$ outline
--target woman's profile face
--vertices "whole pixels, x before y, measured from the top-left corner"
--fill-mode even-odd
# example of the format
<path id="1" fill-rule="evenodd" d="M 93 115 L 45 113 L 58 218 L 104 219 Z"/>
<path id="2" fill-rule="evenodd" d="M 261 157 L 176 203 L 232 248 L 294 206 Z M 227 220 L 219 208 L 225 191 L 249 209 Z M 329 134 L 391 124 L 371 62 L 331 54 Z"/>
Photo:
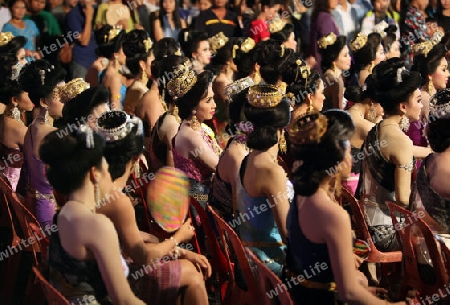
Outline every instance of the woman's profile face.
<path id="1" fill-rule="evenodd" d="M 423 106 L 421 98 L 421 91 L 417 88 L 410 97 L 407 103 L 405 103 L 405 114 L 408 119 L 412 122 L 415 122 L 419 120 Z"/>
<path id="2" fill-rule="evenodd" d="M 322 111 L 323 106 L 325 98 L 324 91 L 324 84 L 322 80 L 320 79 L 318 82 L 318 84 L 315 91 L 313 95 L 311 95 L 311 103 L 315 110 L 320 111 Z"/>
<path id="3" fill-rule="evenodd" d="M 446 89 L 447 85 L 449 76 L 449 74 L 447 61 L 444 56 L 440 61 L 439 65 L 434 73 L 430 75 L 432 83 L 436 90 Z"/>
<path id="4" fill-rule="evenodd" d="M 174 12 L 176 7 L 175 0 L 163 0 L 163 8 L 166 14 L 169 14 Z"/>
<path id="5" fill-rule="evenodd" d="M 16 55 L 20 65 L 23 67 L 27 63 L 25 50 L 24 48 L 21 48 L 17 51 Z"/>
<path id="6" fill-rule="evenodd" d="M 210 63 L 211 59 L 211 49 L 208 41 L 200 41 L 199 46 L 197 50 L 197 52 L 194 56 L 194 59 L 198 61 L 199 63 L 203 65 L 207 65 Z"/>
<path id="7" fill-rule="evenodd" d="M 373 62 L 373 67 L 375 66 L 386 59 L 386 55 L 385 55 L 383 46 L 380 44 L 377 48 L 376 56 L 374 61 Z"/>
<path id="8" fill-rule="evenodd" d="M 62 116 L 62 110 L 64 105 L 61 101 L 61 99 L 58 91 L 58 87 L 64 86 L 65 82 L 60 82 L 55 88 L 51 94 L 46 98 L 45 99 L 45 103 L 47 106 L 48 112 L 51 117 L 55 119 L 56 118 L 61 118 Z"/>
<path id="9" fill-rule="evenodd" d="M 350 69 L 351 63 L 351 58 L 349 52 L 349 50 L 347 46 L 344 46 L 344 47 L 340 52 L 338 56 L 338 57 L 334 63 L 335 63 L 336 67 L 342 71 L 346 71 Z"/>

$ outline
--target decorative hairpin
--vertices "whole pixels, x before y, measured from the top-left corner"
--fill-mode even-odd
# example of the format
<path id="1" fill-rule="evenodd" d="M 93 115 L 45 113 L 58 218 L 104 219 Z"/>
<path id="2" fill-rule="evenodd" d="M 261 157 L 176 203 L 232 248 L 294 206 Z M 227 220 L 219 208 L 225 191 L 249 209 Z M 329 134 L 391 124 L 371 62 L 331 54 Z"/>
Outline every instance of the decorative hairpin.
<path id="1" fill-rule="evenodd" d="M 323 136 L 327 130 L 328 119 L 324 115 L 319 112 L 314 112 L 312 113 L 308 113 L 300 117 L 294 121 L 289 130 L 289 134 L 291 143 L 296 144 L 309 144 L 320 143 Z"/>
<path id="2" fill-rule="evenodd" d="M 236 51 L 240 49 L 243 52 L 247 54 L 250 51 L 256 46 L 255 42 L 252 38 L 248 37 L 242 42 L 241 46 L 237 45 L 235 45 L 234 44 L 232 52 L 233 51 L 232 57 L 235 58 L 236 58 Z"/>
<path id="3" fill-rule="evenodd" d="M 84 124 L 82 124 L 78 129 L 78 134 L 84 134 L 86 139 L 86 144 L 85 144 L 88 149 L 94 148 L 95 144 L 94 139 L 94 134 L 92 129 L 88 125 Z"/>
<path id="4" fill-rule="evenodd" d="M 143 124 L 141 120 L 135 116 L 131 117 L 123 111 L 110 111 L 102 114 L 98 119 L 96 123 L 96 129 L 99 134 L 104 138 L 106 142 L 112 142 L 116 141 L 121 140 L 127 136 L 131 131 L 135 127 L 137 127 L 136 135 L 140 136 L 143 135 Z M 113 124 L 109 121 L 113 121 L 118 126 L 113 128 L 105 127 Z"/>
<path id="5" fill-rule="evenodd" d="M 118 25 L 116 25 L 112 28 L 111 28 L 107 35 L 105 35 L 105 43 L 110 43 L 113 39 L 117 37 L 122 30 L 122 27 Z"/>
<path id="6" fill-rule="evenodd" d="M 145 49 L 145 52 L 148 53 L 152 47 L 153 45 L 153 43 L 150 37 L 149 37 L 143 41 Z"/>
<path id="7" fill-rule="evenodd" d="M 225 36 L 223 32 L 219 32 L 219 33 L 212 37 L 208 39 L 211 49 L 213 53 L 217 53 L 217 51 L 223 47 L 227 43 L 229 39 Z"/>
<path id="8" fill-rule="evenodd" d="M 250 87 L 247 96 L 248 102 L 251 106 L 259 108 L 271 108 L 277 106 L 281 101 L 283 97 L 279 90 L 276 86 L 265 84 L 261 84 Z"/>
<path id="9" fill-rule="evenodd" d="M 285 26 L 286 25 L 286 21 L 278 15 L 269 21 L 269 32 L 272 33 L 280 32 Z"/>
<path id="10" fill-rule="evenodd" d="M 386 35 L 386 31 L 385 31 L 389 26 L 389 24 L 385 21 L 384 20 L 374 26 L 373 31 L 381 35 L 381 36 L 383 39 Z"/>
<path id="11" fill-rule="evenodd" d="M 438 30 L 433 35 L 430 40 L 417 44 L 412 45 L 411 50 L 411 52 L 415 55 L 423 54 L 426 58 L 428 54 L 433 48 L 433 47 L 440 43 L 445 34 L 442 31 Z"/>
<path id="12" fill-rule="evenodd" d="M 39 70 L 40 80 L 41 78 L 41 84 L 44 85 L 45 85 L 45 70 Z"/>
<path id="13" fill-rule="evenodd" d="M 307 64 L 300 59 L 297 59 L 296 62 L 297 67 L 296 74 L 295 78 L 293 83 L 297 82 L 299 74 L 300 74 L 303 79 L 305 79 L 305 87 L 307 86 L 308 78 L 309 77 L 311 73 L 310 68 Z"/>
<path id="14" fill-rule="evenodd" d="M 167 84 L 167 90 L 174 100 L 178 99 L 182 97 L 194 86 L 197 81 L 197 76 L 194 70 L 190 69 L 189 62 L 190 61 L 186 61 L 185 63 L 177 67 L 177 68 L 174 72 L 174 76 Z"/>
<path id="15" fill-rule="evenodd" d="M 90 84 L 86 82 L 81 78 L 75 78 L 60 88 L 59 93 L 61 100 L 62 103 L 65 103 L 74 98 L 81 93 L 89 88 L 90 88 Z"/>
<path id="16" fill-rule="evenodd" d="M 337 36 L 332 32 L 325 36 L 320 38 L 317 43 L 318 43 L 319 48 L 324 49 L 325 49 L 329 46 L 333 45 L 336 41 L 337 40 Z"/>
<path id="17" fill-rule="evenodd" d="M 231 103 L 233 101 L 232 97 L 235 95 L 252 86 L 254 86 L 254 82 L 252 78 L 248 77 L 246 77 L 235 81 L 226 86 L 225 85 L 224 91 L 225 89 L 225 95 L 227 96 L 227 100 Z"/>
<path id="18" fill-rule="evenodd" d="M 281 48 L 280 57 L 283 57 L 285 54 L 285 45 L 281 45 Z"/>
<path id="19" fill-rule="evenodd" d="M 397 69 L 396 78 L 397 84 L 402 83 L 403 81 L 402 77 L 402 73 L 405 71 L 407 71 L 405 67 L 401 67 Z"/>
<path id="20" fill-rule="evenodd" d="M 447 98 L 450 92 L 450 89 L 444 89 L 439 91 L 434 95 L 432 96 L 430 100 L 429 121 L 432 121 L 438 119 L 450 119 L 450 101 L 444 104 L 438 105 L 437 104 L 438 99 L 440 99 L 440 96 L 445 96 L 443 97 Z"/>
<path id="21" fill-rule="evenodd" d="M 358 33 L 356 37 L 351 41 L 350 45 L 350 49 L 354 52 L 358 51 L 359 50 L 365 46 L 368 40 L 368 36 L 362 33 Z"/>
<path id="22" fill-rule="evenodd" d="M 10 32 L 1 32 L 0 35 L 0 46 L 3 46 L 9 43 L 14 37 L 14 35 Z"/>
<path id="23" fill-rule="evenodd" d="M 20 72 L 23 66 L 19 63 L 21 62 L 18 62 L 12 66 L 12 71 L 11 78 L 9 79 L 13 80 L 17 80 L 20 74 Z"/>

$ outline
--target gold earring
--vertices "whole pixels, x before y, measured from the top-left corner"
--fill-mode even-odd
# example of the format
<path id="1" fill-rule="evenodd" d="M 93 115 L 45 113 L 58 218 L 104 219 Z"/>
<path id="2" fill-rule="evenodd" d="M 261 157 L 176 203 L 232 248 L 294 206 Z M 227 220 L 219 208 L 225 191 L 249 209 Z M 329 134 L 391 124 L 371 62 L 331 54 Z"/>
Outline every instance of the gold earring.
<path id="1" fill-rule="evenodd" d="M 134 165 L 134 170 L 135 178 L 140 178 L 140 171 L 139 160 L 137 160 Z"/>
<path id="2" fill-rule="evenodd" d="M 431 95 L 435 88 L 431 78 L 430 77 L 428 84 L 428 93 Z"/>
<path id="3" fill-rule="evenodd" d="M 284 154 L 285 153 L 287 152 L 287 145 L 285 136 L 283 131 L 282 134 L 280 137 L 278 144 L 280 152 Z"/>
<path id="4" fill-rule="evenodd" d="M 372 74 L 373 64 L 374 63 L 371 63 L 368 70 L 369 74 Z"/>
<path id="5" fill-rule="evenodd" d="M 195 109 L 193 112 L 192 110 L 192 116 L 190 121 L 190 125 L 191 127 L 194 131 L 198 131 L 199 130 L 201 125 L 200 124 L 200 123 L 197 118 Z"/>
<path id="6" fill-rule="evenodd" d="M 307 113 L 311 113 L 314 112 L 314 107 L 312 101 L 310 101 L 308 108 Z"/>
<path id="7" fill-rule="evenodd" d="M 261 81 L 261 76 L 259 70 L 255 70 L 254 76 L 253 79 L 255 85 L 259 84 Z"/>
<path id="8" fill-rule="evenodd" d="M 145 70 L 143 70 L 142 75 L 140 80 L 146 87 L 148 80 L 148 76 Z"/>
<path id="9" fill-rule="evenodd" d="M 333 69 L 332 67 L 333 73 L 336 77 L 337 75 L 337 70 L 336 65 L 337 64 L 333 63 Z"/>

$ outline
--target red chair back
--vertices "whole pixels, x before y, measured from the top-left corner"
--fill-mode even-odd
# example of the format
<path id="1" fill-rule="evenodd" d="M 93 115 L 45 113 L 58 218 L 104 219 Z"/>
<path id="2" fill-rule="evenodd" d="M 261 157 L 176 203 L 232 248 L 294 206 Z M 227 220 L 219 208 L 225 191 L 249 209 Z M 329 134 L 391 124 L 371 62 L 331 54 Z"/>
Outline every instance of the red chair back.
<path id="1" fill-rule="evenodd" d="M 351 210 L 353 215 L 353 222 L 356 227 L 355 229 L 357 238 L 366 241 L 369 245 L 371 249 L 367 262 L 372 263 L 386 263 L 401 262 L 402 258 L 402 254 L 401 251 L 387 252 L 382 252 L 378 250 L 375 246 L 371 236 L 369 232 L 367 223 L 362 209 L 358 201 L 354 197 L 346 188 L 342 188 L 341 195 L 342 200 L 350 205 Z"/>
<path id="2" fill-rule="evenodd" d="M 217 226 L 220 242 L 222 246 L 228 262 L 228 267 L 231 271 L 230 296 L 225 304 L 239 304 L 245 305 L 260 304 L 261 290 L 258 285 L 255 277 L 252 271 L 249 260 L 246 255 L 245 250 L 239 238 L 233 229 L 216 213 L 211 208 L 210 211 L 213 216 Z M 243 285 L 238 285 L 236 281 L 236 275 L 237 276 L 235 267 L 239 267 L 242 273 L 246 286 L 244 290 Z"/>
<path id="3" fill-rule="evenodd" d="M 444 289 L 449 282 L 449 276 L 445 267 L 444 258 L 432 231 L 426 223 L 420 218 L 420 214 L 410 212 L 389 201 L 388 205 L 394 226 L 401 243 L 404 257 L 403 261 L 404 273 L 403 277 L 404 281 L 405 290 L 409 288 L 413 288 L 418 291 L 420 295 L 426 296 L 430 296 L 436 293 L 441 289 Z M 436 279 L 433 284 L 425 283 L 420 274 L 418 267 L 418 261 L 417 254 L 414 248 L 414 240 L 417 236 L 414 231 L 417 227 L 421 232 L 428 250 Z M 403 223 L 398 220 L 397 217 L 404 218 L 405 222 Z"/>
<path id="4" fill-rule="evenodd" d="M 46 299 L 49 305 L 70 305 L 69 301 L 57 290 L 46 280 L 39 270 L 35 267 L 32 268 L 34 274 L 37 281 L 40 285 L 42 289 Z"/>
<path id="5" fill-rule="evenodd" d="M 264 300 L 260 303 L 263 305 L 294 305 L 294 302 L 292 300 L 288 291 L 283 291 L 276 295 L 275 295 L 270 292 L 277 291 L 279 288 L 276 287 L 283 287 L 283 283 L 265 264 L 261 262 L 253 252 L 247 248 L 246 250 L 247 254 L 251 259 L 256 266 L 255 272 L 259 283 L 264 294 Z"/>

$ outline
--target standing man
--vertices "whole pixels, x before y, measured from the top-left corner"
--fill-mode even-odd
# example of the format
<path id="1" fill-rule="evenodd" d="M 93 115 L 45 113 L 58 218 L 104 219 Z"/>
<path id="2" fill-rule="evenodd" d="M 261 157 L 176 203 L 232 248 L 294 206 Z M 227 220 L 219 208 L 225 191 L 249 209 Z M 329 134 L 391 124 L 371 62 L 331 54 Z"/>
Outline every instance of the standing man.
<path id="1" fill-rule="evenodd" d="M 95 11 L 92 0 L 80 0 L 78 4 L 66 15 L 66 27 L 68 31 L 79 33 L 78 38 L 74 43 L 72 51 L 72 78 L 84 78 L 89 68 L 96 59 L 97 57 L 95 51 L 97 47 L 94 37 L 93 29 L 92 24 L 93 26 L 94 13 Z"/>

